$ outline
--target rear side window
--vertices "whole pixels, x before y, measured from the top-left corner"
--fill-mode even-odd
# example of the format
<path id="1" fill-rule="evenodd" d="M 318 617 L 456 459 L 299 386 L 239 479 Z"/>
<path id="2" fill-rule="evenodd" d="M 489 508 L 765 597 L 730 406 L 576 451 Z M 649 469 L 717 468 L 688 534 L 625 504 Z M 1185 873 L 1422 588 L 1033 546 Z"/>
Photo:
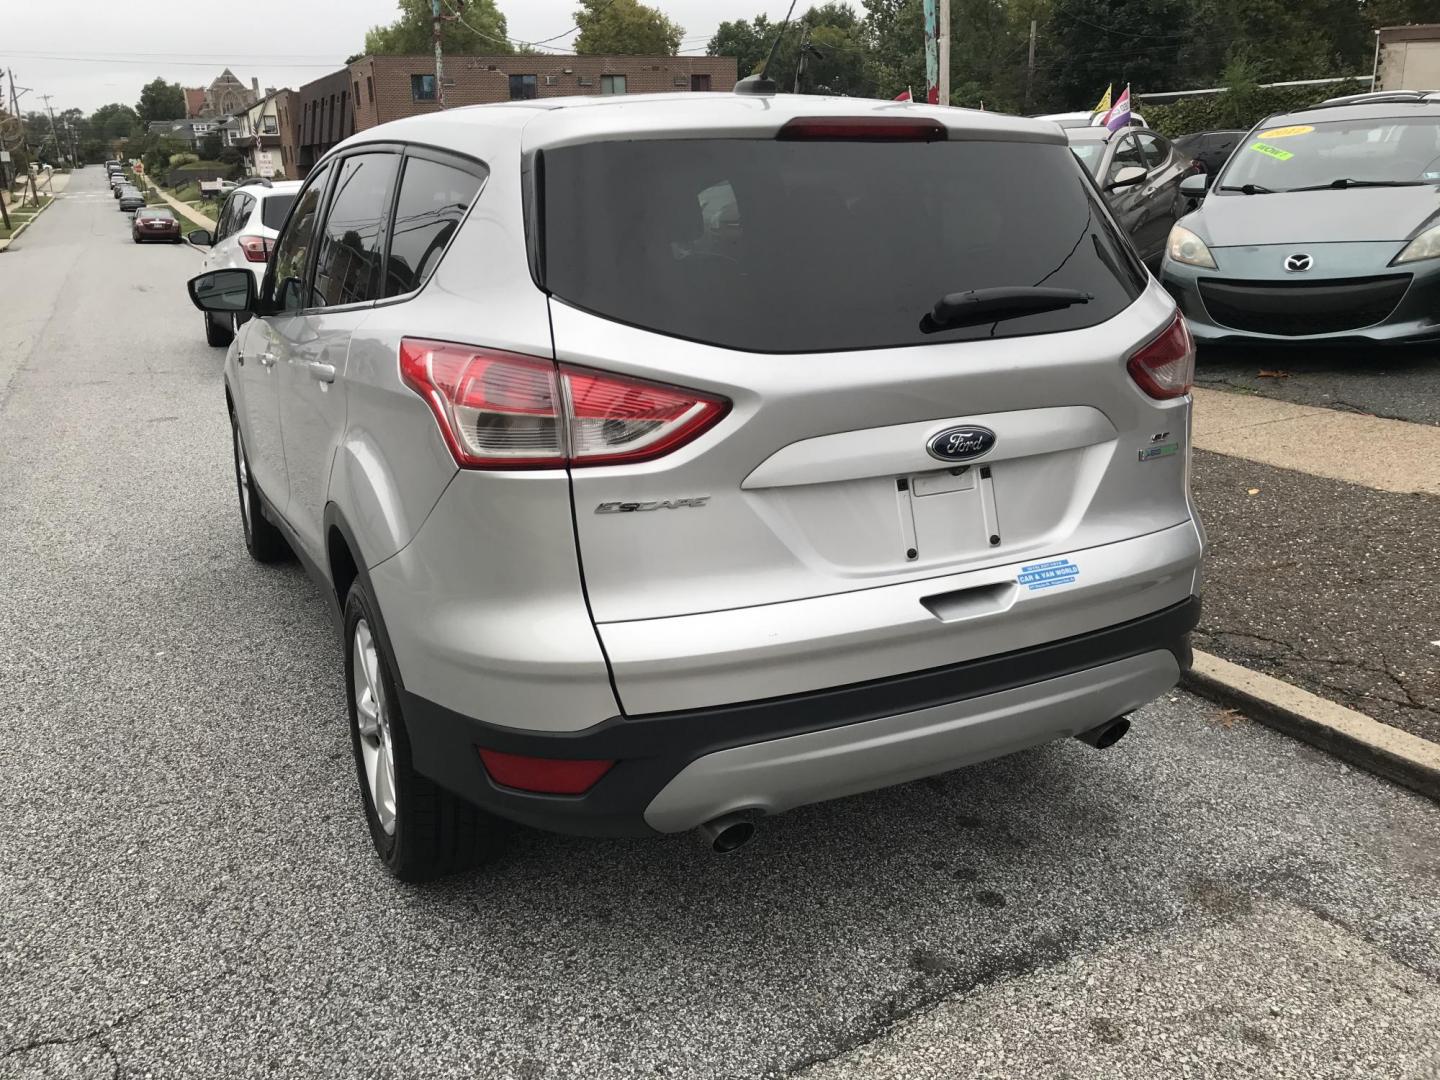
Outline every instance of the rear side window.
<path id="1" fill-rule="evenodd" d="M 543 284 L 556 298 L 603 316 L 661 333 L 747 351 L 782 353 L 872 348 L 1065 331 L 1100 323 L 1127 307 L 1143 290 L 1145 277 L 1098 203 L 1094 187 L 1066 145 L 961 141 L 888 143 L 714 139 L 592 143 L 544 151 L 541 172 Z M 921 320 L 945 294 L 995 287 L 1044 285 L 1093 293 L 1090 303 L 990 323 L 924 332 Z"/>
<path id="2" fill-rule="evenodd" d="M 314 281 L 314 304 L 327 307 L 374 300 L 379 292 L 384 223 L 389 211 L 391 192 L 399 158 L 396 153 L 368 153 L 350 156 L 341 161 L 327 216 L 321 232 Z"/>
<path id="3" fill-rule="evenodd" d="M 278 231 L 282 226 L 295 198 L 295 194 L 271 194 L 262 201 L 261 210 L 262 221 L 265 227 Z"/>
<path id="4" fill-rule="evenodd" d="M 420 157 L 407 157 L 400 185 L 392 232 L 384 295 L 395 296 L 418 289 L 427 280 L 483 183 L 483 174 Z"/>

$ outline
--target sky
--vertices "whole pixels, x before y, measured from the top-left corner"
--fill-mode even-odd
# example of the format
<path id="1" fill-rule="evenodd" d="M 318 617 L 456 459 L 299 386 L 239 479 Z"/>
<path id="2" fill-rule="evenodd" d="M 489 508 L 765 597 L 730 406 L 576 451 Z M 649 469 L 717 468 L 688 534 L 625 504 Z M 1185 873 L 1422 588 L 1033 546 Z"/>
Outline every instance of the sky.
<path id="1" fill-rule="evenodd" d="M 346 57 L 361 50 L 365 31 L 372 25 L 393 21 L 399 11 L 395 0 L 242 0 L 229 4 L 207 4 L 192 0 L 40 0 L 5 4 L 4 34 L 0 34 L 0 66 L 12 70 L 18 87 L 31 89 L 19 99 L 21 111 L 42 110 L 46 93 L 55 112 L 74 107 L 89 113 L 108 101 L 135 105 L 143 85 L 158 75 L 186 86 L 206 86 L 227 66 L 245 83 L 258 77 L 261 88 L 299 85 L 337 69 Z M 776 20 L 784 16 L 789 0 L 649 0 L 686 30 L 680 51 L 702 52 L 719 22 L 765 13 Z M 573 27 L 574 0 L 498 0 L 512 39 L 534 41 L 550 38 Z M 561 47 L 573 40 L 573 34 L 551 43 Z M 809 0 L 800 0 L 799 11 L 809 6 Z M 227 34 L 221 27 L 246 30 Z"/>

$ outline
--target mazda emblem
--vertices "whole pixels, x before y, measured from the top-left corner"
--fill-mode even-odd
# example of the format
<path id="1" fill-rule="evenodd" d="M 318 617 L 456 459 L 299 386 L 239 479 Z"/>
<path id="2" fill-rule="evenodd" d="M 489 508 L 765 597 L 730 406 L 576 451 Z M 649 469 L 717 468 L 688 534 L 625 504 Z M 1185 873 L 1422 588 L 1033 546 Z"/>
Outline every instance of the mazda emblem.
<path id="1" fill-rule="evenodd" d="M 966 461 L 983 455 L 994 447 L 996 440 L 995 433 L 986 427 L 968 425 L 944 429 L 927 440 L 926 448 L 929 455 L 941 461 L 950 462 Z"/>
<path id="2" fill-rule="evenodd" d="M 1287 257 L 1284 262 L 1284 267 L 1287 272 L 1294 273 L 1306 272 L 1313 267 L 1313 259 L 1311 255 L 1304 253 L 1296 253 Z"/>

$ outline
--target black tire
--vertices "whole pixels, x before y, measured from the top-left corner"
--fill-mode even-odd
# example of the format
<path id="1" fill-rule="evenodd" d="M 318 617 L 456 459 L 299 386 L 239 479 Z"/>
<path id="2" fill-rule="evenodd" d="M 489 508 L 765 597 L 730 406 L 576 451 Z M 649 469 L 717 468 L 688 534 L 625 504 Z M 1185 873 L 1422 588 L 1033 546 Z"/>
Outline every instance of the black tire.
<path id="1" fill-rule="evenodd" d="M 139 237 L 132 234 L 132 239 L 135 244 L 140 244 L 141 240 Z"/>
<path id="2" fill-rule="evenodd" d="M 357 578 L 346 597 L 344 612 L 344 668 L 352 752 L 365 816 L 375 851 L 386 869 L 401 881 L 418 882 L 471 869 L 495 854 L 506 831 L 506 823 L 439 787 L 413 770 L 410 743 L 394 674 L 395 666 L 378 617 L 378 607 L 362 579 Z M 357 699 L 357 641 L 363 623 L 374 656 L 381 690 L 380 714 L 384 718 L 371 738 L 362 735 Z M 394 809 L 388 829 L 377 811 L 371 789 L 362 741 L 378 747 L 381 727 L 386 733 L 393 772 Z M 369 680 L 362 671 L 360 682 L 368 686 Z"/>
<path id="3" fill-rule="evenodd" d="M 226 347 L 234 340 L 234 333 L 233 324 L 229 317 L 219 319 L 211 312 L 204 312 L 203 316 L 205 327 L 205 333 L 207 344 L 214 347 Z"/>
<path id="4" fill-rule="evenodd" d="M 274 563 L 289 555 L 288 545 L 279 529 L 265 517 L 259 492 L 249 468 L 248 456 L 236 417 L 231 413 L 232 441 L 235 472 L 245 546 L 251 557 L 259 563 Z"/>

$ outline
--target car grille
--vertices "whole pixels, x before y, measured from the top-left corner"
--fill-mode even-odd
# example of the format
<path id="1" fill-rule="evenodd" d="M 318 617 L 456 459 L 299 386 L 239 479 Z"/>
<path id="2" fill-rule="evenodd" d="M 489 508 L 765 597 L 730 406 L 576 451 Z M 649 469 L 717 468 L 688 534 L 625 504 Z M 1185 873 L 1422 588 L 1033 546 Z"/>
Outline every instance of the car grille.
<path id="1" fill-rule="evenodd" d="M 1201 280 L 1200 295 L 1213 322 L 1238 330 L 1282 336 L 1303 336 L 1335 333 L 1370 326 L 1384 321 L 1393 311 L 1410 284 L 1411 274 L 1392 275 L 1298 283 L 1285 282 Z"/>

